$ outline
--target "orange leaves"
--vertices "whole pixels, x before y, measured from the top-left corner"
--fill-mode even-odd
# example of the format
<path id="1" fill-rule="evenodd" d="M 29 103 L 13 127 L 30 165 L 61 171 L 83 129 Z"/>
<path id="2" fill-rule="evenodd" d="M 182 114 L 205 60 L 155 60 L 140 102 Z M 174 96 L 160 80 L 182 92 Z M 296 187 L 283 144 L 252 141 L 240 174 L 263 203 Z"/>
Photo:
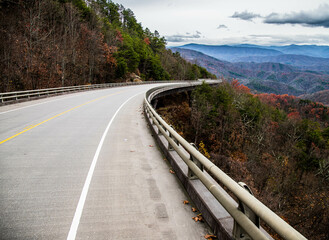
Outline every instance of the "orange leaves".
<path id="1" fill-rule="evenodd" d="M 204 238 L 209 240 L 213 240 L 217 238 L 216 236 L 211 234 L 208 234 L 204 236 Z"/>
<path id="2" fill-rule="evenodd" d="M 197 208 L 193 207 L 191 207 L 192 212 L 197 212 L 198 211 Z M 189 203 L 189 201 L 188 200 L 184 200 L 183 203 L 184 205 L 188 205 Z M 200 213 L 199 215 L 201 215 Z M 194 219 L 194 218 L 193 217 L 193 219 Z"/>
<path id="3" fill-rule="evenodd" d="M 116 59 L 112 56 L 114 55 L 112 54 L 117 52 L 117 47 L 115 46 L 108 46 L 105 42 L 103 47 L 104 49 L 105 60 L 106 58 L 106 63 L 110 64 L 111 65 L 116 65 Z"/>
<path id="4" fill-rule="evenodd" d="M 246 163 L 248 159 L 246 154 L 241 151 L 236 151 L 232 153 L 231 156 L 234 160 L 239 160 L 237 161 L 244 163 L 245 161 Z"/>
<path id="5" fill-rule="evenodd" d="M 199 214 L 195 217 L 192 217 L 192 219 L 196 222 L 201 221 L 199 222 L 203 222 L 203 218 L 201 213 Z"/>
<path id="6" fill-rule="evenodd" d="M 232 87 L 240 92 L 246 93 L 250 93 L 250 89 L 246 86 L 240 83 L 239 82 L 237 79 L 233 79 L 233 81 L 231 83 Z"/>

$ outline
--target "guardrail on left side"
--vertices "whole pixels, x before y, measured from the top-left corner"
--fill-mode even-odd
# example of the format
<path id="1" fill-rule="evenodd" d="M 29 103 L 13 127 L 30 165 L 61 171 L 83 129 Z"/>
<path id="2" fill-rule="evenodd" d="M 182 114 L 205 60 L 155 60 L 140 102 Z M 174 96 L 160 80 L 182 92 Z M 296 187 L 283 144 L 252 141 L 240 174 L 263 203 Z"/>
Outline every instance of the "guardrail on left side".
<path id="1" fill-rule="evenodd" d="M 82 91 L 103 88 L 117 87 L 121 86 L 136 85 L 144 84 L 161 83 L 168 83 L 168 81 L 146 81 L 148 82 L 143 82 L 113 83 L 97 84 L 89 85 L 71 86 L 67 87 L 49 88 L 45 89 L 31 90 L 11 92 L 0 93 L 0 105 L 10 103 L 14 103 L 20 101 L 27 101 L 33 99 L 45 97 L 72 92 Z M 175 81 L 169 81 L 170 82 L 177 82 Z"/>

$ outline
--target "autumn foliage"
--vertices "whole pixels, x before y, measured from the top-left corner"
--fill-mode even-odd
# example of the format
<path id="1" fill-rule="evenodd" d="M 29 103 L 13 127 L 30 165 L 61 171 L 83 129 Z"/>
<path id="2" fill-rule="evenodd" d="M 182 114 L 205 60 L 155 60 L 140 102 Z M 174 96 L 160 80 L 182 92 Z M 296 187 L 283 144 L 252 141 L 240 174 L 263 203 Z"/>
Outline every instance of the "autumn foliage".
<path id="1" fill-rule="evenodd" d="M 109 0 L 88 1 L 88 6 L 84 0 L 21 0 L 13 1 L 5 0 L 0 2 L 0 68 L 1 72 L 0 79 L 0 92 L 89 84 L 124 81 L 134 72 L 144 80 L 192 79 L 214 77 L 203 68 L 187 62 L 178 55 L 165 48 L 166 41 L 156 30 L 153 34 L 149 29 L 145 29 L 137 21 L 132 11 Z"/>
<path id="2" fill-rule="evenodd" d="M 164 98 L 162 103 L 158 103 L 161 115 L 175 127 L 178 132 L 182 132 L 187 140 L 195 143 L 203 154 L 208 155 L 213 162 L 236 181 L 242 181 L 248 184 L 259 199 L 309 239 L 328 239 L 329 205 L 328 183 L 329 179 L 329 109 L 324 105 L 286 95 L 264 94 L 251 94 L 248 88 L 235 81 L 213 88 L 206 84 L 201 85 L 192 93 L 191 98 L 176 97 L 176 104 L 173 99 Z"/>

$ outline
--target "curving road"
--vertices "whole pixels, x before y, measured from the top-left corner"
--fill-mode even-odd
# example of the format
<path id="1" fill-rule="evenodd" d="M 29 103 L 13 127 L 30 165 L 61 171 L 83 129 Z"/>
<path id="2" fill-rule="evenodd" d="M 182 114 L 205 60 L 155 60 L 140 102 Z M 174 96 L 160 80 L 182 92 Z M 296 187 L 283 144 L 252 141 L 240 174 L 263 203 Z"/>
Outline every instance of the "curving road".
<path id="1" fill-rule="evenodd" d="M 182 203 L 187 197 L 178 181 L 169 171 L 169 167 L 157 149 L 143 117 L 142 109 L 143 93 L 156 85 L 141 85 L 84 92 L 0 107 L 0 239 L 203 239 L 208 230 L 203 224 L 196 223 L 191 219 L 194 215 L 189 206 Z"/>

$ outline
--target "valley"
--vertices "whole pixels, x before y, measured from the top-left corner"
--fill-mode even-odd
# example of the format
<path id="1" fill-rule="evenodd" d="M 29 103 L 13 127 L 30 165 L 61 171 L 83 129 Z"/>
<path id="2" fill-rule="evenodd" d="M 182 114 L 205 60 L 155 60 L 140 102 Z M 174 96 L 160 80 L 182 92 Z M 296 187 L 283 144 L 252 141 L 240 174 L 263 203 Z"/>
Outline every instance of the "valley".
<path id="1" fill-rule="evenodd" d="M 281 94 L 286 94 L 298 96 L 320 92 L 329 93 L 325 91 L 329 89 L 329 46 L 314 46 L 310 45 L 298 46 L 297 45 L 264 47 L 255 45 L 235 45 L 229 46 L 225 45 L 219 46 L 214 46 L 194 44 L 189 44 L 179 47 L 174 47 L 170 49 L 174 52 L 179 52 L 182 57 L 193 63 L 198 64 L 206 69 L 220 78 L 237 79 L 243 84 L 255 91 L 259 92 Z M 316 94 L 313 100 L 317 101 Z M 329 104 L 329 102 L 322 102 L 325 104 Z"/>

